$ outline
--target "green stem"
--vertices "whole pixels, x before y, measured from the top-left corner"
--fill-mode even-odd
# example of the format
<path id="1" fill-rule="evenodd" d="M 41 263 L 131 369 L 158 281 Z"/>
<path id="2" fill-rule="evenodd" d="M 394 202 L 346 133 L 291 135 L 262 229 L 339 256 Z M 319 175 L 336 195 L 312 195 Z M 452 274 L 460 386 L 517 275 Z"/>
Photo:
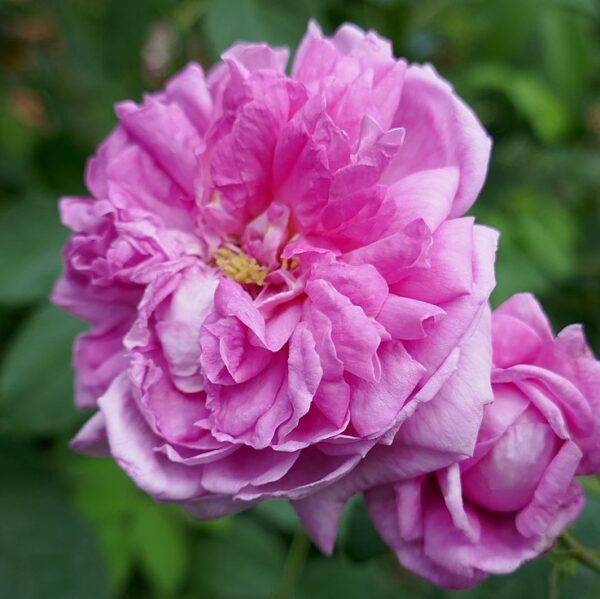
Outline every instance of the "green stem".
<path id="1" fill-rule="evenodd" d="M 600 557 L 592 550 L 580 544 L 569 532 L 565 532 L 561 537 L 561 542 L 568 550 L 571 556 L 582 564 L 600 574 Z"/>
<path id="2" fill-rule="evenodd" d="M 305 562 L 310 548 L 310 540 L 299 526 L 295 531 L 284 567 L 281 584 L 278 590 L 275 594 L 275 599 L 289 599 L 300 578 L 304 569 Z"/>
<path id="3" fill-rule="evenodd" d="M 549 579 L 549 592 L 548 599 L 560 599 L 560 593 L 561 579 L 560 570 L 557 565 L 553 565 L 550 572 Z"/>

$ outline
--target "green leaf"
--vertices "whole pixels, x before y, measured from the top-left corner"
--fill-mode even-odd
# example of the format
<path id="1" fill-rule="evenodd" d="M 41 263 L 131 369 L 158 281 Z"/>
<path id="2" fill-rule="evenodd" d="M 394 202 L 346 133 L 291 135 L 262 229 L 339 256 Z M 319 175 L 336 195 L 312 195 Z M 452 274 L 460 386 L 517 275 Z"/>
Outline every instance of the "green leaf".
<path id="1" fill-rule="evenodd" d="M 22 322 L 27 316 L 27 310 L 23 308 L 3 306 L 0 306 L 0 364 L 5 352 L 9 346 L 13 336 L 18 330 Z"/>
<path id="2" fill-rule="evenodd" d="M 584 15 L 573 13 L 563 8 L 556 8 L 545 13 L 541 21 L 540 33 L 542 46 L 541 56 L 546 73 L 557 91 L 569 101 L 581 102 L 586 90 L 595 74 L 596 59 L 595 54 L 597 50 L 594 44 L 594 38 L 595 34 L 592 20 Z"/>
<path id="3" fill-rule="evenodd" d="M 561 592 L 560 597 L 566 599 L 574 598 L 581 599 L 596 599 L 600 594 L 600 576 L 596 573 L 585 567 L 580 565 L 577 569 L 577 573 L 573 575 L 568 575 L 564 576 L 561 582 Z"/>
<path id="4" fill-rule="evenodd" d="M 525 597 L 529 599 L 547 599 L 550 574 L 550 565 L 548 560 L 542 559 L 537 559 L 525 563 L 514 573 L 503 576 L 492 576 L 475 588 L 465 591 L 447 591 L 437 596 L 446 599 L 488 599 L 492 597 L 496 599 L 511 599 Z"/>
<path id="5" fill-rule="evenodd" d="M 40 455 L 29 461 L 24 455 L 25 449 L 14 447 L 0 446 L 0 470 L 2 477 L 0 488 L 0 597 L 14 599 L 47 599 L 51 598 L 70 599 L 104 599 L 110 597 L 102 564 L 93 538 L 90 532 L 73 511 L 64 492 L 54 480 L 37 467 Z"/>
<path id="6" fill-rule="evenodd" d="M 572 528 L 573 533 L 578 542 L 586 546 L 598 549 L 600 550 L 600 497 L 596 495 L 588 493 L 587 498 L 586 505 L 581 515 Z"/>
<path id="7" fill-rule="evenodd" d="M 561 570 L 561 597 L 567 598 L 574 597 L 578 599 L 596 599 L 600 594 L 600 576 L 595 572 L 579 562 L 573 563 L 573 560 L 567 555 L 558 560 Z M 581 515 L 569 531 L 577 542 L 591 549 L 600 549 L 600 497 L 593 493 L 588 493 L 586 504 Z M 559 554 L 569 547 L 558 545 L 552 555 L 555 564 Z M 582 482 L 592 481 L 591 477 L 583 477 Z"/>
<path id="8" fill-rule="evenodd" d="M 485 57 L 501 61 L 505 64 L 522 60 L 523 54 L 527 49 L 541 12 L 544 8 L 544 0 L 503 0 L 499 2 L 489 2 L 483 3 L 461 2 L 451 4 L 457 4 L 463 9 L 463 18 L 470 20 L 479 7 L 481 14 L 481 33 L 479 37 L 479 50 Z"/>
<path id="9" fill-rule="evenodd" d="M 0 108 L 0 147 L 5 155 L 3 160 L 10 155 L 25 158 L 30 154 L 35 141 L 35 132 L 25 124 L 15 118 L 5 103 L 1 103 Z"/>
<path id="10" fill-rule="evenodd" d="M 172 596 L 181 586 L 188 572 L 190 551 L 185 526 L 190 522 L 178 506 L 158 504 L 138 489 L 127 475 L 110 459 L 87 458 L 71 455 L 66 457 L 66 464 L 72 475 L 75 493 L 75 502 L 80 511 L 96 531 L 107 567 L 112 587 L 115 591 L 124 592 L 137 566 L 151 588 L 157 590 L 161 596 Z"/>
<path id="11" fill-rule="evenodd" d="M 556 143 L 563 139 L 571 130 L 573 123 L 573 116 L 568 107 L 549 84 L 532 72 L 526 72 L 511 68 L 501 64 L 490 63 L 476 66 L 468 73 L 466 81 L 470 88 L 477 90 L 494 91 L 504 94 L 513 105 L 517 112 L 527 121 L 539 139 L 543 142 L 550 144 Z"/>
<path id="12" fill-rule="evenodd" d="M 288 533 L 292 533 L 298 525 L 298 519 L 294 510 L 288 500 L 274 500 L 259 503 L 254 509 L 255 512 L 282 531 Z"/>
<path id="13" fill-rule="evenodd" d="M 80 456 L 71 452 L 68 457 L 68 461 L 72 464 L 76 503 L 83 515 L 92 522 L 105 522 L 110 519 L 127 516 L 138 507 L 140 499 L 146 498 L 132 481 L 111 458 L 103 458 Z"/>
<path id="14" fill-rule="evenodd" d="M 279 587 L 284 568 L 286 552 L 281 539 L 266 528 L 257 524 L 248 514 L 234 517 L 234 525 L 220 534 L 205 536 L 198 540 L 193 559 L 194 563 L 203 565 L 195 571 L 195 587 L 202 597 L 217 597 L 221 599 L 255 599 L 272 596 Z"/>
<path id="15" fill-rule="evenodd" d="M 186 535 L 182 525 L 182 521 L 169 510 L 169 506 L 147 502 L 137 508 L 133 529 L 134 539 L 142 570 L 145 576 L 161 595 L 171 596 L 180 588 L 187 573 L 189 553 Z"/>
<path id="16" fill-rule="evenodd" d="M 74 495 L 75 503 L 80 512 L 93 527 L 97 535 L 108 572 L 112 588 L 117 591 L 123 591 L 133 572 L 136 560 L 136 550 L 132 533 L 132 522 L 140 504 L 148 500 L 136 487 L 123 471 L 110 459 L 91 458 L 69 454 L 67 461 L 69 467 L 74 470 Z"/>
<path id="17" fill-rule="evenodd" d="M 82 419 L 73 406 L 73 373 L 70 367 L 73 337 L 84 328 L 81 323 L 53 306 L 45 306 L 36 311 L 22 326 L 7 354 L 0 372 L 0 432 L 18 436 L 56 433 L 69 428 Z"/>
<path id="18" fill-rule="evenodd" d="M 308 560 L 303 578 L 299 589 L 301 597 L 308 599 L 328 599 L 332 597 L 342 597 L 346 599 L 362 599 L 366 597 L 373 597 L 378 599 L 417 598 L 424 599 L 432 594 L 428 590 L 433 591 L 432 587 L 422 583 L 411 575 L 403 571 L 388 557 L 361 563 L 353 563 L 340 556 L 329 558 L 321 556 L 315 556 Z"/>
<path id="19" fill-rule="evenodd" d="M 535 190 L 522 187 L 517 187 L 507 191 L 507 196 L 500 210 L 499 205 L 491 211 L 481 207 L 477 212 L 480 221 L 500 229 L 501 234 L 496 266 L 497 286 L 493 295 L 493 303 L 497 304 L 517 292 L 526 291 L 542 293 L 569 275 L 575 263 L 577 254 L 577 226 L 571 211 L 555 199 L 541 194 Z"/>
<path id="20" fill-rule="evenodd" d="M 600 499 L 600 476 L 587 476 L 582 478 L 580 481 L 586 493 L 593 498 L 590 500 L 595 501 Z"/>
<path id="21" fill-rule="evenodd" d="M 240 40 L 259 42 L 266 42 L 276 45 L 296 45 L 306 29 L 308 21 L 311 17 L 317 17 L 322 8 L 321 3 L 309 0 L 237 0 L 233 11 L 230 0 L 212 0 L 206 15 L 206 25 L 204 30 L 213 51 L 215 60 L 221 52 Z"/>
<path id="22" fill-rule="evenodd" d="M 381 539 L 374 527 L 370 518 L 363 500 L 354 501 L 349 508 L 349 512 L 346 518 L 342 543 L 342 547 L 347 556 L 352 560 L 357 561 L 365 561 L 377 556 L 387 553 L 389 550 L 387 546 Z"/>
<path id="23" fill-rule="evenodd" d="M 36 200 L 25 200 L 0 208 L 0 281 L 0 304 L 21 304 L 47 297 L 60 270 L 61 261 L 60 249 L 66 238 L 66 232 L 59 222 L 57 206 L 55 202 Z"/>

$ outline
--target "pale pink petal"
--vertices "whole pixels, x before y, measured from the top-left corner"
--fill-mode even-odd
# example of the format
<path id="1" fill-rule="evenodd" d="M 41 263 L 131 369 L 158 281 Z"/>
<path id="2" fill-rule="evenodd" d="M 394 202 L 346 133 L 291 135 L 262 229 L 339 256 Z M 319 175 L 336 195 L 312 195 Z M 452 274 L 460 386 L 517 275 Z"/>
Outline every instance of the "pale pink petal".
<path id="1" fill-rule="evenodd" d="M 195 498 L 203 493 L 200 470 L 172 463 L 163 455 L 155 452 L 155 448 L 160 441 L 150 430 L 142 415 L 139 411 L 132 396 L 132 388 L 126 374 L 118 376 L 104 396 L 99 399 L 98 404 L 105 418 L 107 433 L 111 454 L 120 466 L 127 472 L 140 488 L 160 500 L 167 501 L 185 501 Z"/>
<path id="2" fill-rule="evenodd" d="M 439 76 L 431 66 L 411 65 L 407 70 L 400 103 L 392 125 L 406 129 L 406 139 L 402 149 L 389 169 L 388 177 L 392 182 L 419 170 L 449 167 L 457 167 L 460 172 L 459 184 L 450 215 L 456 217 L 465 213 L 475 201 L 483 184 L 487 171 L 491 141 L 476 116 L 466 104 L 456 96 L 449 84 Z"/>

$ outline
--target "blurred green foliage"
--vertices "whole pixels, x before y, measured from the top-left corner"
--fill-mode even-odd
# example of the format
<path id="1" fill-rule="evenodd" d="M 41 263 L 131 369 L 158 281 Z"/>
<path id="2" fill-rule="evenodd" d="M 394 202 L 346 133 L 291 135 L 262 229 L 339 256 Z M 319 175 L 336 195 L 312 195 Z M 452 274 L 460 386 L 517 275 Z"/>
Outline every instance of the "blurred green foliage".
<path id="1" fill-rule="evenodd" d="M 208 67 L 235 39 L 260 40 L 296 47 L 310 17 L 316 17 L 327 32 L 348 20 L 392 38 L 396 53 L 413 61 L 434 63 L 478 113 L 496 141 L 488 181 L 474 212 L 480 220 L 502 229 L 494 303 L 519 290 L 538 293 L 557 328 L 574 321 L 584 322 L 593 348 L 600 350 L 600 4 L 595 0 L 143 0 L 0 0 L 0 596 L 13 599 L 144 598 L 345 598 L 547 597 L 551 583 L 555 597 L 600 597 L 600 579 L 560 556 L 537 560 L 511 576 L 492 579 L 477 590 L 460 593 L 443 592 L 408 575 L 396 563 L 372 529 L 360 500 L 350 503 L 334 558 L 323 558 L 297 530 L 295 516 L 287 504 L 273 501 L 236 517 L 205 523 L 193 521 L 176 506 L 158 505 L 142 494 L 112 462 L 73 455 L 66 445 L 83 418 L 72 408 L 71 340 L 81 325 L 47 305 L 47 296 L 60 268 L 59 250 L 67 235 L 58 222 L 55 199 L 60 195 L 85 193 L 82 175 L 87 157 L 115 123 L 112 103 L 158 87 L 169 74 L 193 58 Z M 588 483 L 588 508 L 574 531 L 582 542 L 600 548 L 600 485 Z"/>

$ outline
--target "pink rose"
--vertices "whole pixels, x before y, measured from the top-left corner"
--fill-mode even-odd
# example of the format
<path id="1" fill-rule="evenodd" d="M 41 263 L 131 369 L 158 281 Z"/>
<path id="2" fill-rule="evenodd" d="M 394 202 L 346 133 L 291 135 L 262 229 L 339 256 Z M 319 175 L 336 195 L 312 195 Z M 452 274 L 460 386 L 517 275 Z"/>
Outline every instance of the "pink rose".
<path id="1" fill-rule="evenodd" d="M 600 471 L 600 363 L 590 354 L 580 326 L 568 326 L 554 339 L 548 322 L 540 306 L 530 294 L 519 294 L 504 303 L 493 314 L 494 402 L 487 406 L 474 455 L 470 458 L 433 473 L 374 488 L 365 493 L 369 511 L 379 532 L 405 567 L 441 586 L 464 589 L 483 580 L 487 575 L 508 573 L 550 548 L 560 533 L 574 521 L 584 505 L 584 495 L 574 476 Z"/>
<path id="2" fill-rule="evenodd" d="M 489 393 L 490 362 L 484 338 L 487 300 L 492 287 L 496 234 L 462 216 L 475 200 L 486 174 L 490 141 L 474 115 L 430 67 L 409 66 L 393 58 L 388 41 L 345 25 L 329 40 L 311 23 L 288 77 L 284 71 L 288 51 L 244 43 L 229 50 L 206 80 L 199 66 L 191 65 L 140 106 L 128 101 L 117 106 L 120 123 L 88 166 L 87 182 L 94 199 L 62 200 L 63 220 L 75 232 L 65 252 L 65 273 L 55 290 L 54 301 L 91 322 L 92 330 L 77 342 L 78 404 L 99 409 L 72 443 L 79 451 L 110 453 L 142 488 L 160 500 L 181 502 L 201 518 L 234 511 L 266 496 L 301 499 L 347 475 L 376 446 L 388 446 L 399 429 L 420 445 L 424 456 L 439 456 L 429 470 L 471 454 Z M 466 423 L 462 431 L 444 438 L 412 417 L 414 410 L 436 395 L 436 416 L 442 424 L 444 410 Z M 483 384 L 470 384 L 460 373 L 464 367 Z M 469 362 L 477 341 L 485 349 Z"/>
<path id="3" fill-rule="evenodd" d="M 113 192 L 113 201 L 72 197 L 61 200 L 61 215 L 63 223 L 74 232 L 64 250 L 65 273 L 56 285 L 52 300 L 78 317 L 89 321 L 92 329 L 77 339 L 74 355 L 76 378 L 76 403 L 79 408 L 95 407 L 97 398 L 106 391 L 110 383 L 127 365 L 122 339 L 136 318 L 138 304 L 142 297 L 145 281 L 143 271 L 170 258 L 190 254 L 198 244 L 197 240 L 187 232 L 179 229 L 170 229 L 150 212 L 139 210 L 133 201 L 124 208 L 119 205 L 118 192 Z M 120 160 L 122 167 L 127 168 L 127 160 Z M 88 171 L 93 171 L 95 164 L 93 160 Z M 177 211 L 173 208 L 173 218 Z"/>

